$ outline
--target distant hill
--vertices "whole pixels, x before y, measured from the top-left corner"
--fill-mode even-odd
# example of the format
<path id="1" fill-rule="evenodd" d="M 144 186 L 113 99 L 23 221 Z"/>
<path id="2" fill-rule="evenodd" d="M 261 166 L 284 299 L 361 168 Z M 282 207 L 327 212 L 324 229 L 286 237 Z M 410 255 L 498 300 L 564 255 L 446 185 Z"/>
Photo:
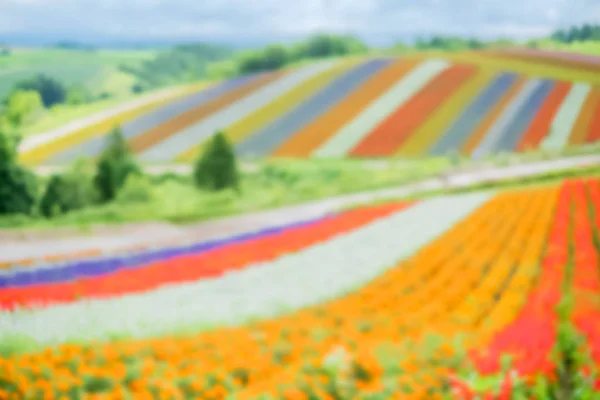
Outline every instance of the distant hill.
<path id="1" fill-rule="evenodd" d="M 185 82 L 189 82 L 206 78 L 206 69 L 209 64 L 229 58 L 235 53 L 231 48 L 221 46 L 199 43 L 178 46 L 168 49 L 159 51 L 155 57 L 136 65 L 123 64 L 118 67 L 124 72 L 131 74 L 137 77 L 143 85 L 150 87 L 164 86 L 170 84 Z"/>
<path id="2" fill-rule="evenodd" d="M 0 54 L 0 100 L 4 98 L 18 83 L 40 74 L 48 76 L 58 80 L 68 87 L 80 86 L 84 87 L 96 96 L 104 94 L 110 96 L 129 93 L 137 78 L 120 70 L 118 66 L 127 65 L 134 66 L 153 57 L 156 52 L 135 50 L 121 51 L 96 49 L 74 43 L 66 42 L 51 46 L 39 48 L 10 48 L 6 54 Z"/>

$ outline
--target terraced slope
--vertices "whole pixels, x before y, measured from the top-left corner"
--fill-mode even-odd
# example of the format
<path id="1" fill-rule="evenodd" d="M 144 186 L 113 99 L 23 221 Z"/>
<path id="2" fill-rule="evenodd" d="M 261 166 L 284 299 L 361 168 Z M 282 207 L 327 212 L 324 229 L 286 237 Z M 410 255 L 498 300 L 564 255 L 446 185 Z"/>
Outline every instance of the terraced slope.
<path id="1" fill-rule="evenodd" d="M 523 151 L 538 148 L 555 149 L 597 141 L 600 122 L 600 60 L 553 53 L 516 51 L 408 56 L 404 58 L 356 58 L 324 61 L 276 72 L 238 78 L 216 84 L 182 98 L 121 118 L 126 136 L 142 160 L 149 162 L 191 161 L 196 157 L 209 137 L 217 130 L 224 130 L 243 158 L 276 157 L 384 157 L 396 155 L 411 157 L 457 153 L 478 157 L 499 152 Z M 22 160 L 33 164 L 70 162 L 80 156 L 96 156 L 105 146 L 100 128 L 75 133 L 60 138 L 60 143 L 27 148 L 22 153 Z"/>
<path id="2" fill-rule="evenodd" d="M 475 193 L 357 208 L 298 225 L 214 245 L 180 249 L 138 260 L 22 266 L 0 274 L 0 331 L 12 338 L 22 335 L 53 347 L 35 349 L 30 353 L 0 359 L 0 394 L 29 399 L 91 394 L 113 397 L 218 398 L 260 399 L 267 392 L 275 398 L 321 398 L 344 392 L 343 398 L 355 398 L 358 393 L 390 398 L 417 399 L 443 398 L 442 392 L 456 371 L 455 337 L 463 336 L 468 357 L 482 374 L 498 372 L 502 353 L 516 356 L 513 368 L 524 379 L 551 372 L 550 352 L 557 335 L 556 307 L 567 288 L 575 293 L 571 318 L 592 350 L 593 361 L 600 365 L 600 308 L 595 298 L 600 294 L 599 250 L 600 186 L 598 180 L 571 180 L 558 185 L 495 193 Z M 436 333 L 440 344 L 433 347 L 426 337 Z M 124 335 L 127 339 L 108 341 L 115 335 Z M 449 398 L 468 398 L 455 393 Z"/>

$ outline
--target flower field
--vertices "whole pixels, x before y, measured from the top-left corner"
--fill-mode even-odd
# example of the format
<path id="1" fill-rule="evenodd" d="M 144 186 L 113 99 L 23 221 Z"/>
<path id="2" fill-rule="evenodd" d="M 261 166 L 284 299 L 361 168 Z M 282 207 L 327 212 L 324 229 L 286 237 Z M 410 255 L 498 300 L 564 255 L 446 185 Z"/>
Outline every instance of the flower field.
<path id="1" fill-rule="evenodd" d="M 479 192 L 355 208 L 296 224 L 234 238 L 140 254 L 84 261 L 14 267 L 0 271 L 0 330 L 4 340 L 26 337 L 37 345 L 27 351 L 6 353 L 0 360 L 0 398 L 223 399 L 474 399 L 480 388 L 474 382 L 473 374 L 481 378 L 499 376 L 486 398 L 509 398 L 520 389 L 526 398 L 546 398 L 526 392 L 543 376 L 548 382 L 563 381 L 555 354 L 570 325 L 579 332 L 590 359 L 589 379 L 595 379 L 592 367 L 600 362 L 600 265 L 600 181 L 578 179 L 552 185 L 500 192 Z M 509 374 L 503 359 L 512 356 Z"/>
<path id="2" fill-rule="evenodd" d="M 207 138 L 220 129 L 226 132 L 241 157 L 258 158 L 267 156 L 309 158 L 368 157 L 445 155 L 456 150 L 465 155 L 480 157 L 499 152 L 523 151 L 541 148 L 550 150 L 597 141 L 600 124 L 600 96 L 597 59 L 590 57 L 572 60 L 566 56 L 549 53 L 490 52 L 459 55 L 355 58 L 322 61 L 280 71 L 242 77 L 209 85 L 163 104 L 110 119 L 122 123 L 125 136 L 140 159 L 151 162 L 191 161 L 198 155 Z M 61 164 L 71 162 L 81 156 L 97 156 L 102 149 L 107 124 L 97 124 L 46 143 L 32 144 L 21 152 L 22 161 L 31 164 Z"/>

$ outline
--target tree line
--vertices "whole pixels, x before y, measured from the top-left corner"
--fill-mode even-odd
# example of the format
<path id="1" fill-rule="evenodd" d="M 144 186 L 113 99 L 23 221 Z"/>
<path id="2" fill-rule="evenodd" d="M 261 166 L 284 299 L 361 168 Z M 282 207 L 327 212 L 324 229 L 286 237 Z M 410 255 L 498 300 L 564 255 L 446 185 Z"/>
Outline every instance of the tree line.
<path id="1" fill-rule="evenodd" d="M 63 173 L 54 174 L 46 181 L 18 162 L 18 147 L 20 140 L 18 127 L 4 112 L 0 117 L 0 216 L 17 215 L 44 218 L 52 218 L 72 211 L 119 201 L 128 196 L 137 197 L 136 201 L 146 201 L 144 188 L 139 189 L 144 177 L 144 171 L 137 162 L 128 143 L 118 126 L 108 136 L 106 147 L 97 160 L 93 161 L 81 159 Z M 232 147 L 222 132 L 217 132 L 207 145 L 202 155 L 195 161 L 192 179 L 200 190 L 216 191 L 230 188 L 240 191 L 239 176 L 236 158 Z"/>
<path id="2" fill-rule="evenodd" d="M 226 47 L 202 43 L 196 44 L 182 45 L 159 52 L 154 59 L 145 61 L 138 66 L 126 65 L 120 65 L 119 69 L 124 72 L 134 75 L 139 81 L 139 88 L 144 89 L 167 85 L 175 83 L 188 82 L 204 79 L 207 75 L 207 68 L 210 63 L 233 57 L 234 51 Z"/>
<path id="3" fill-rule="evenodd" d="M 550 37 L 552 39 L 558 42 L 567 44 L 575 42 L 590 41 L 600 41 L 600 24 L 584 24 L 580 26 L 574 26 L 567 29 L 560 29 L 554 32 Z"/>
<path id="4" fill-rule="evenodd" d="M 306 60 L 363 53 L 369 50 L 366 44 L 355 37 L 323 34 L 318 34 L 298 43 L 287 45 L 269 45 L 263 48 L 239 52 L 227 47 L 202 43 L 178 46 L 161 52 L 153 59 L 147 61 L 136 67 L 120 65 L 122 71 L 135 75 L 140 81 L 144 88 L 156 87 L 174 83 L 189 82 L 206 78 L 221 79 L 234 77 L 240 75 L 280 69 L 291 63 Z"/>
<path id="5" fill-rule="evenodd" d="M 236 73 L 241 74 L 252 73 L 279 69 L 291 63 L 300 61 L 356 54 L 366 53 L 369 49 L 367 45 L 356 37 L 350 36 L 343 36 L 322 34 L 318 34 L 306 40 L 293 45 L 286 46 L 282 45 L 271 45 L 259 50 L 246 52 L 239 55 L 235 60 L 236 68 Z"/>

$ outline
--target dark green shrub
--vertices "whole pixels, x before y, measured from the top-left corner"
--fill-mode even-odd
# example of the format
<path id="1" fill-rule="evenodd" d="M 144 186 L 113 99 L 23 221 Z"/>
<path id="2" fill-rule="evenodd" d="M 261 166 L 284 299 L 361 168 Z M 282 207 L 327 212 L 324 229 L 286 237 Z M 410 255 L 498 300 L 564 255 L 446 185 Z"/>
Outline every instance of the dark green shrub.
<path id="1" fill-rule="evenodd" d="M 5 130 L 0 125 L 0 215 L 13 214 L 31 214 L 37 199 L 37 182 L 34 174 L 17 164 L 17 151 L 18 141 L 16 137 Z"/>
<path id="2" fill-rule="evenodd" d="M 41 74 L 33 78 L 21 82 L 16 85 L 16 90 L 32 90 L 37 91 L 40 95 L 43 103 L 46 108 L 48 108 L 56 104 L 65 103 L 67 96 L 67 90 L 63 84 L 51 77 Z"/>
<path id="3" fill-rule="evenodd" d="M 146 91 L 146 87 L 143 84 L 139 83 L 134 83 L 131 88 L 131 92 L 135 94 L 144 93 L 142 92 Z"/>
<path id="4" fill-rule="evenodd" d="M 136 163 L 130 148 L 119 127 L 116 127 L 110 135 L 108 145 L 101 155 L 98 162 L 96 175 L 94 179 L 94 184 L 98 192 L 100 202 L 108 202 L 114 199 L 125 183 L 129 174 L 134 173 L 141 174 L 141 170 Z"/>
<path id="5" fill-rule="evenodd" d="M 130 174 L 125 183 L 119 192 L 115 200 L 117 203 L 124 204 L 146 203 L 151 201 L 154 197 L 154 191 L 152 183 L 148 177 L 136 174 Z"/>
<path id="6" fill-rule="evenodd" d="M 218 132 L 209 142 L 204 152 L 196 162 L 194 169 L 194 180 L 197 186 L 205 189 L 218 191 L 228 188 L 233 188 L 239 191 L 239 175 L 234 150 L 222 132 Z"/>
<path id="7" fill-rule="evenodd" d="M 85 161 L 77 161 L 71 171 L 61 175 L 55 175 L 51 177 L 47 185 L 39 206 L 41 214 L 47 217 L 52 217 L 67 212 L 84 208 L 96 202 L 98 197 L 93 182 L 93 176 L 86 167 Z"/>
<path id="8" fill-rule="evenodd" d="M 67 103 L 73 105 L 86 104 L 93 100 L 93 96 L 88 89 L 81 85 L 78 85 L 73 87 L 68 91 L 67 96 Z"/>
<path id="9" fill-rule="evenodd" d="M 67 198 L 68 194 L 68 184 L 66 179 L 61 175 L 53 175 L 50 179 L 40 202 L 40 210 L 42 214 L 47 217 L 52 217 L 56 215 L 61 214 L 70 210 L 70 206 Z"/>

